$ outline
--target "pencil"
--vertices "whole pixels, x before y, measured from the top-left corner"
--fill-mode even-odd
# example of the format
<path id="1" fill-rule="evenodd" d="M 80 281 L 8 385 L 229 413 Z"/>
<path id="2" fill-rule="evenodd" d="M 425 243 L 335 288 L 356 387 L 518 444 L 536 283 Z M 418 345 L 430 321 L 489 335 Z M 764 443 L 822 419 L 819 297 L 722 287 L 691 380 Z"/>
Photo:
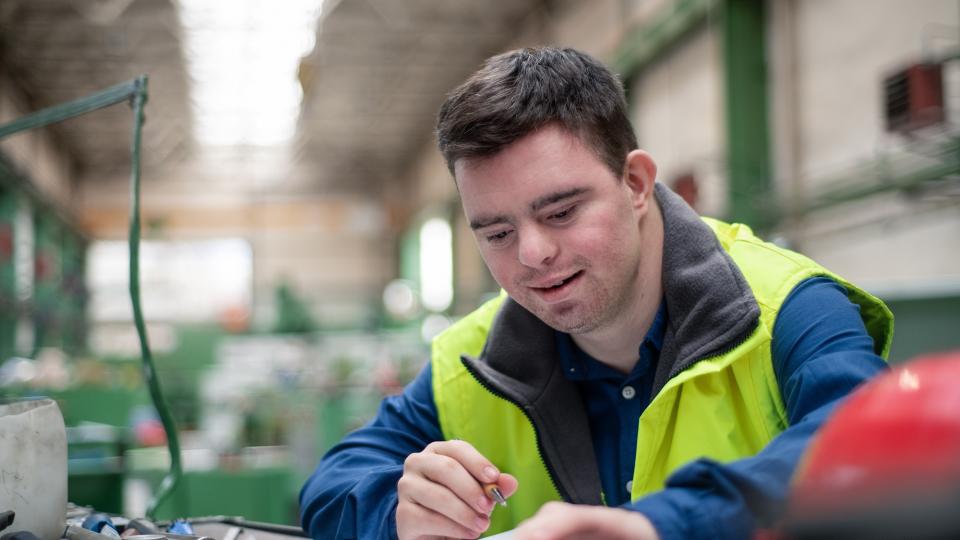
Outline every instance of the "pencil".
<path id="1" fill-rule="evenodd" d="M 496 484 L 484 484 L 484 490 L 487 496 L 502 506 L 507 506 L 506 500 Z"/>

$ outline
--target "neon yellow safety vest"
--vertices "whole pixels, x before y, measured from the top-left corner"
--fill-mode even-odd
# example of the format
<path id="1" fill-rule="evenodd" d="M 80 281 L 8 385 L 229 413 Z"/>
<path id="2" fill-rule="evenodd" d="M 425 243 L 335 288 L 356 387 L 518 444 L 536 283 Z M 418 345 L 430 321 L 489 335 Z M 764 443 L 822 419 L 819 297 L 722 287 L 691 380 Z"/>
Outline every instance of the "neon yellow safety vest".
<path id="1" fill-rule="evenodd" d="M 804 256 L 759 240 L 745 225 L 729 224 L 706 218 L 697 219 L 691 242 L 691 212 L 658 186 L 657 196 L 663 210 L 665 227 L 664 294 L 672 327 L 687 321 L 692 333 L 674 336 L 681 345 L 671 346 L 666 336 L 659 363 L 681 362 L 655 387 L 653 399 L 640 417 L 631 498 L 636 499 L 662 488 L 671 473 L 692 460 L 705 457 L 724 462 L 753 456 L 789 425 L 771 361 L 771 334 L 778 310 L 795 286 L 809 277 L 828 276 L 845 287 L 852 302 L 858 305 L 877 353 L 886 358 L 892 338 L 892 314 L 882 302 Z M 496 508 L 487 535 L 511 529 L 548 501 L 565 499 L 571 502 L 602 504 L 598 478 L 589 432 L 584 430 L 579 396 L 559 372 L 557 357 L 537 358 L 550 350 L 552 331 L 503 294 L 461 320 L 435 339 L 432 350 L 433 393 L 444 438 L 467 440 L 500 469 L 518 477 L 520 487 L 506 508 Z M 713 328 L 731 323 L 710 316 L 739 301 L 754 314 L 740 332 L 725 335 Z M 692 285 L 723 300 L 709 313 L 696 313 L 696 307 L 685 310 L 683 296 Z M 710 281 L 726 265 L 733 277 L 749 287 L 718 286 Z M 691 272 L 688 259 L 705 249 L 716 251 L 711 262 L 700 261 Z M 526 366 L 550 365 L 533 378 L 546 382 L 527 384 Z M 672 287 L 670 259 L 688 271 Z M 719 332 L 728 342 L 710 344 L 711 332 Z M 688 343 L 709 343 L 697 351 L 682 351 Z M 509 362 L 493 369 L 499 360 L 509 356 Z M 591 481 L 564 480 L 578 476 Z M 591 492 L 576 492 L 586 484 Z"/>

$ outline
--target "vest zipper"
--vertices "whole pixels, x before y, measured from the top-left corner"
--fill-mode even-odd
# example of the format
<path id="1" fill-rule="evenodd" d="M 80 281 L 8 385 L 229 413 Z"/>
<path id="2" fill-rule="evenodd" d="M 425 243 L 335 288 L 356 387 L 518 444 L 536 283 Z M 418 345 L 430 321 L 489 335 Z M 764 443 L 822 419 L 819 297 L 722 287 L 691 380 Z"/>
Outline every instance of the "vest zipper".
<path id="1" fill-rule="evenodd" d="M 540 430 L 537 425 L 533 420 L 526 407 L 516 401 L 505 395 L 487 381 L 477 372 L 473 368 L 469 363 L 460 361 L 478 384 L 492 394 L 499 398 L 509 402 L 515 406 L 523 413 L 534 430 L 539 460 L 546 470 L 554 488 L 564 501 L 572 501 L 571 497 L 562 489 L 557 480 L 557 476 L 555 470 L 546 458 L 542 446 Z"/>

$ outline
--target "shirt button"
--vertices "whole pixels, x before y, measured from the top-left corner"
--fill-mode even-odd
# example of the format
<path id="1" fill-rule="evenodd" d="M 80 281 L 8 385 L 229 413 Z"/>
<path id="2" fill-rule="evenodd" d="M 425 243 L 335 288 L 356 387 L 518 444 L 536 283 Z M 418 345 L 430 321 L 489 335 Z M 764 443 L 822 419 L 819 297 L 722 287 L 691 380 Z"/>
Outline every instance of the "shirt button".
<path id="1" fill-rule="evenodd" d="M 634 398 L 636 394 L 636 391 L 633 386 L 626 386 L 621 389 L 621 394 L 624 399 L 629 400 Z"/>
<path id="2" fill-rule="evenodd" d="M 633 482 L 632 481 L 628 481 L 625 486 L 627 493 L 632 493 Z"/>

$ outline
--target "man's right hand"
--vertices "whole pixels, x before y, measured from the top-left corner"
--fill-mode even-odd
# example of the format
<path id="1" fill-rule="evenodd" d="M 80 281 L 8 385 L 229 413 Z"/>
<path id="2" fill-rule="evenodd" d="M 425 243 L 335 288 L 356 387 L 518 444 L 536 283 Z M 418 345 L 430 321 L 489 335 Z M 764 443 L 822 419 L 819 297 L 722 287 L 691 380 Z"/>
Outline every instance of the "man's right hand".
<path id="1" fill-rule="evenodd" d="M 415 540 L 439 538 L 477 538 L 490 526 L 489 516 L 494 504 L 483 491 L 483 484 L 496 483 L 504 497 L 509 497 L 516 491 L 518 482 L 512 475 L 501 473 L 468 442 L 457 440 L 430 443 L 422 452 L 409 455 L 404 464 L 404 472 L 398 483 L 398 504 L 396 512 L 398 540 Z"/>

